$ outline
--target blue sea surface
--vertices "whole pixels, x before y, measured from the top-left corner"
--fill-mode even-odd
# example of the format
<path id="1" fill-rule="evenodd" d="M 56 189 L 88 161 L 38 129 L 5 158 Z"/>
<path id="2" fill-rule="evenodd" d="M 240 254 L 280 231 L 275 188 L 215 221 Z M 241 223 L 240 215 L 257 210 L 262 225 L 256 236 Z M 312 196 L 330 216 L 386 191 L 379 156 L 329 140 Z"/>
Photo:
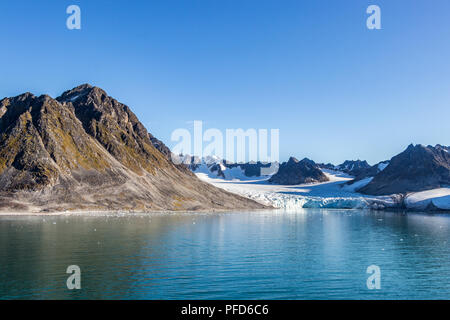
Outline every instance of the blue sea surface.
<path id="1" fill-rule="evenodd" d="M 450 299 L 450 215 L 441 214 L 348 210 L 328 210 L 308 209 L 295 212 L 273 211 L 221 213 L 194 213 L 91 216 L 0 216 L 0 299 Z M 71 264 L 81 268 L 81 290 L 69 290 L 65 284 L 69 275 L 66 271 Z M 367 286 L 367 268 L 373 264 L 380 268 L 381 289 L 371 290 Z"/>

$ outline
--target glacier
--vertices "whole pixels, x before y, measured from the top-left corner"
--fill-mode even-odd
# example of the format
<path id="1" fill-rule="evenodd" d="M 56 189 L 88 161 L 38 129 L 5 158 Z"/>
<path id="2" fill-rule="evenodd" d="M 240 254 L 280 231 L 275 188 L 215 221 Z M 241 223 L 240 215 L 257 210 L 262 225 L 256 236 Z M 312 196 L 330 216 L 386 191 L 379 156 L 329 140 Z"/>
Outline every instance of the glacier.
<path id="1" fill-rule="evenodd" d="M 208 173 L 199 170 L 196 174 L 200 179 L 230 192 L 235 193 L 273 207 L 288 210 L 295 210 L 303 208 L 361 209 L 374 209 L 378 210 L 399 208 L 413 210 L 425 210 L 430 209 L 450 210 L 450 188 L 443 188 L 404 195 L 396 194 L 385 196 L 373 196 L 360 194 L 356 191 L 370 182 L 374 177 L 365 178 L 352 184 L 346 184 L 354 178 L 340 171 L 321 169 L 331 179 L 326 182 L 291 186 L 269 184 L 267 176 L 250 179 L 246 177 L 241 180 L 237 178 L 241 175 L 233 175 L 232 179 L 221 179 L 216 176 L 212 178 Z"/>

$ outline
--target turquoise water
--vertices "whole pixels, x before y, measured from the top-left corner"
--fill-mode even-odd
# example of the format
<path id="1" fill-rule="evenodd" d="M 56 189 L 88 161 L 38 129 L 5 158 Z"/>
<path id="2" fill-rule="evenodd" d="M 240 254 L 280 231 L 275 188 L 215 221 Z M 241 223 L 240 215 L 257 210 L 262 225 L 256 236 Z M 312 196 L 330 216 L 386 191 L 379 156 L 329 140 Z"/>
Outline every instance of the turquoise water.
<path id="1" fill-rule="evenodd" d="M 6 299 L 282 299 L 450 299 L 450 216 L 413 213 L 404 214 L 400 213 L 347 210 L 305 210 L 300 212 L 244 212 L 220 214 L 156 214 L 129 216 L 11 217 L 0 217 L 0 298 Z M 81 269 L 81 290 L 68 290 L 66 286 L 66 270 L 69 265 L 78 265 Z M 381 290 L 369 290 L 365 282 L 369 276 L 365 271 L 370 264 L 381 268 Z"/>

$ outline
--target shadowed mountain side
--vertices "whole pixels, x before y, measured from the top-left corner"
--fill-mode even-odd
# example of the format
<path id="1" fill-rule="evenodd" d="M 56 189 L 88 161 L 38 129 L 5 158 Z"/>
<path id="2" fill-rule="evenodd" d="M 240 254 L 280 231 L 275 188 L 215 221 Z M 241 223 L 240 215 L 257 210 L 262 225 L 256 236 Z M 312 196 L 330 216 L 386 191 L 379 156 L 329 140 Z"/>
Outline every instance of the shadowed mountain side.
<path id="1" fill-rule="evenodd" d="M 86 84 L 64 93 L 57 100 L 45 95 L 38 97 L 28 93 L 12 98 L 6 98 L 0 101 L 0 210 L 37 211 L 82 210 L 223 210 L 264 208 L 264 206 L 251 200 L 221 190 L 201 181 L 185 167 L 174 165 L 169 159 L 170 151 L 161 141 L 150 135 L 129 108 L 110 97 L 101 89 Z"/>
<path id="2" fill-rule="evenodd" d="M 269 180 L 270 183 L 278 184 L 283 185 L 293 185 L 305 183 L 309 183 L 324 182 L 329 180 L 328 178 L 321 170 L 315 162 L 306 158 L 300 161 L 293 157 L 291 157 L 288 162 L 285 162 L 281 164 L 277 173 L 272 176 Z"/>
<path id="3" fill-rule="evenodd" d="M 421 191 L 450 186 L 450 148 L 439 145 L 434 146 L 410 145 L 405 151 L 392 158 L 386 168 L 377 174 L 369 184 L 359 190 L 362 193 L 374 195 L 384 195 L 398 193 L 405 193 Z"/>

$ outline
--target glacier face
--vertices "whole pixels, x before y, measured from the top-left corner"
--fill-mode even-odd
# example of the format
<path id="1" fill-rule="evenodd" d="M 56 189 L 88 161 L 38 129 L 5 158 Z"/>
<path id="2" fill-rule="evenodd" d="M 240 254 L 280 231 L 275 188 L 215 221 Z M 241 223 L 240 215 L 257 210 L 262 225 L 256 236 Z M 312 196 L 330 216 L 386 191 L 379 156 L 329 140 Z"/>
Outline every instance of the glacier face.
<path id="1" fill-rule="evenodd" d="M 405 199 L 405 203 L 407 207 L 412 208 L 418 210 L 425 210 L 428 208 L 438 208 L 444 210 L 450 210 L 450 188 L 440 188 L 431 190 L 419 192 L 409 194 Z"/>
<path id="2" fill-rule="evenodd" d="M 268 177 L 263 177 L 257 180 L 253 179 L 240 180 L 236 179 L 232 181 L 216 178 L 212 179 L 205 173 L 197 173 L 198 177 L 218 187 L 226 190 L 281 209 L 291 210 L 295 210 L 303 208 L 324 208 L 347 209 L 375 209 L 379 210 L 393 208 L 405 208 L 413 210 L 425 210 L 430 208 L 430 203 L 432 203 L 434 209 L 450 210 L 450 188 L 444 188 L 411 194 L 405 197 L 401 195 L 377 196 L 362 195 L 355 191 L 371 181 L 371 177 L 361 180 L 354 184 L 350 185 L 345 184 L 353 178 L 342 172 L 323 169 L 324 173 L 329 177 L 330 181 L 321 183 L 296 185 L 296 186 L 273 185 L 267 182 Z"/>

